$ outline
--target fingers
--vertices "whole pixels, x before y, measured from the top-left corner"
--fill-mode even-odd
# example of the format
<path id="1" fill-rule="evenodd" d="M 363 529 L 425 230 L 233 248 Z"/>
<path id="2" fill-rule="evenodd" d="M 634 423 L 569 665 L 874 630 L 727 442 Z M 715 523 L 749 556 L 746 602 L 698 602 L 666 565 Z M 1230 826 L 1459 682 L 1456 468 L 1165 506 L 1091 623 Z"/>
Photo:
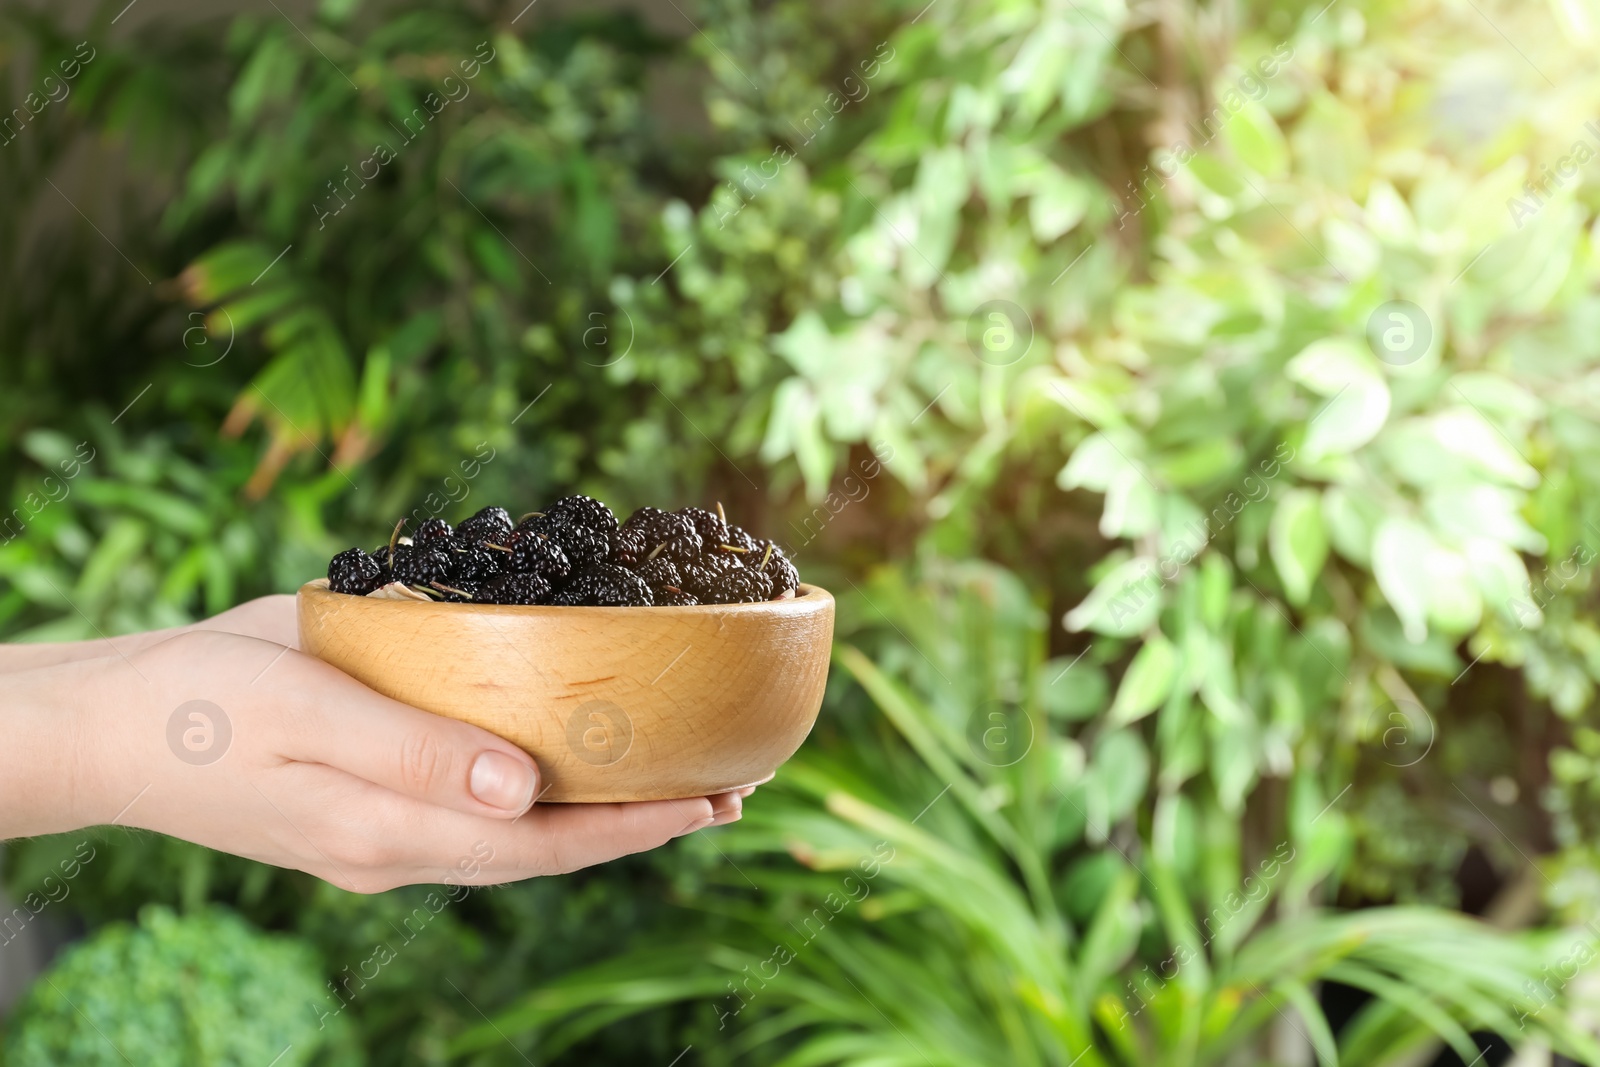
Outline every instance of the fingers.
<path id="1" fill-rule="evenodd" d="M 421 802 L 472 816 L 508 819 L 521 815 L 533 803 L 539 788 L 539 774 L 533 759 L 513 744 L 475 726 L 425 712 L 380 695 L 336 669 L 301 653 L 289 652 L 297 660 L 283 674 L 294 681 L 275 690 L 295 704 L 295 713 L 283 719 L 282 755 L 295 760 L 325 764 Z"/>
<path id="2" fill-rule="evenodd" d="M 482 865 L 482 870 L 461 882 L 471 885 L 484 885 L 542 875 L 562 874 L 659 847 L 673 839 L 713 826 L 735 821 L 740 817 L 741 798 L 732 793 L 718 796 L 618 804 L 541 804 L 513 824 L 492 826 L 484 836 L 494 850 L 494 856 Z"/>
<path id="3" fill-rule="evenodd" d="M 292 762 L 272 772 L 264 786 L 261 830 L 275 830 L 280 843 L 292 852 L 288 863 L 349 890 L 370 893 L 410 884 L 496 885 L 537 876 L 566 873 L 665 845 L 674 838 L 739 817 L 736 795 L 635 803 L 579 805 L 541 804 L 517 821 L 479 817 L 433 807 L 326 766 Z M 224 848 L 240 852 L 236 832 Z"/>
<path id="4" fill-rule="evenodd" d="M 393 793 L 329 767 L 291 763 L 277 771 L 270 817 L 286 823 L 280 830 L 293 833 L 294 865 L 341 887 L 368 893 L 410 884 L 496 885 L 543 875 L 562 874 L 662 846 L 674 838 L 713 825 L 716 816 L 709 798 L 622 804 L 540 805 L 516 821 L 465 815 Z"/>
<path id="5" fill-rule="evenodd" d="M 713 810 L 713 820 L 712 825 L 723 825 L 737 820 L 741 817 L 743 799 L 746 794 L 742 790 L 715 795 L 707 799 L 711 802 Z"/>
<path id="6" fill-rule="evenodd" d="M 541 805 L 507 829 L 505 852 L 486 866 L 486 882 L 499 878 L 566 873 L 658 847 L 675 838 L 712 825 L 715 811 L 707 798 L 615 804 L 551 804 Z"/>

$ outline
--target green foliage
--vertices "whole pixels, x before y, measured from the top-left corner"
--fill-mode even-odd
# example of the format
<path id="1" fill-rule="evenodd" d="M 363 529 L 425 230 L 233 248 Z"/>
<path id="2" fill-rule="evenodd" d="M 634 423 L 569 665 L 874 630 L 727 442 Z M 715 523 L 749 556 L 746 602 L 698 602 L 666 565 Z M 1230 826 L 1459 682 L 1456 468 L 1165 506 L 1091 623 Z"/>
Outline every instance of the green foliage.
<path id="1" fill-rule="evenodd" d="M 32 989 L 6 1028 L 5 1062 L 23 1067 L 69 1063 L 86 1067 L 134 1062 L 155 1065 L 215 1064 L 242 1067 L 270 1062 L 299 1065 L 321 1062 L 359 1063 L 359 1049 L 349 1044 L 350 1031 L 339 1025 L 320 1027 L 310 1007 L 323 997 L 323 981 L 315 955 L 296 942 L 262 935 L 235 915 L 218 908 L 181 917 L 161 906 L 143 909 L 137 925 L 115 922 L 68 950 Z"/>
<path id="2" fill-rule="evenodd" d="M 670 943 L 620 957 L 533 993 L 460 1039 L 460 1049 L 490 1048 L 504 1031 L 535 1030 L 537 1055 L 558 1056 L 578 1037 L 650 1005 L 694 997 L 721 1062 L 801 1064 L 1230 1064 L 1262 1046 L 1262 1033 L 1288 1016 L 1324 1065 L 1399 1063 L 1432 1037 L 1475 1059 L 1470 1030 L 1528 1031 L 1588 1063 L 1600 1047 L 1561 1011 L 1549 1011 L 1539 984 L 1573 948 L 1573 939 L 1510 935 L 1465 917 L 1419 907 L 1371 908 L 1343 914 L 1304 905 L 1304 895 L 1337 865 L 1348 835 L 1303 774 L 1286 808 L 1252 841 L 1223 812 L 1176 791 L 1162 791 L 1147 819 L 1128 820 L 1145 796 L 1149 764 L 1142 745 L 1125 729 L 1082 740 L 1053 736 L 1044 694 L 1058 672 L 1044 657 L 1043 621 L 1012 576 L 968 566 L 921 590 L 875 589 L 881 603 L 913 598 L 918 608 L 896 617 L 941 674 L 910 687 L 849 644 L 837 656 L 904 743 L 837 745 L 804 754 L 786 770 L 782 795 L 765 798 L 721 844 L 734 867 L 721 878 L 727 898 L 696 903 L 728 917 L 706 957 L 708 973 L 679 977 L 685 945 Z M 1368 991 L 1375 997 L 1336 1037 L 1312 990 L 1331 979 Z M 995 721 L 961 689 L 967 680 L 1013 678 L 1016 696 Z"/>
<path id="3" fill-rule="evenodd" d="M 805 573 L 841 594 L 839 663 L 817 735 L 735 829 L 581 878 L 481 894 L 444 913 L 343 1011 L 373 1060 L 497 1062 L 509 1049 L 473 1004 L 540 1062 L 670 1062 L 691 1042 L 704 1063 L 1264 1063 L 1291 1045 L 1320 1063 L 1415 1063 L 1476 1027 L 1593 1056 L 1553 970 L 1600 905 L 1592 563 L 1600 546 L 1600 414 L 1593 401 L 1596 174 L 1560 169 L 1600 108 L 1586 65 L 1594 5 L 1248 4 L 1223 8 L 946 1 L 849 9 L 727 0 L 689 9 L 679 37 L 616 14 L 549 20 L 417 0 L 380 12 L 327 3 L 302 28 L 265 16 L 100 44 L 69 98 L 8 146 L 7 301 L 0 305 L 0 465 L 27 531 L 0 546 L 0 622 L 9 634 L 66 639 L 173 622 L 305 579 L 330 552 L 413 516 L 584 488 L 621 504 L 720 498 L 752 525 L 793 537 Z M 143 836 L 121 839 L 69 906 L 100 923 L 152 898 L 195 911 L 214 898 L 315 943 L 330 974 L 367 959 L 415 898 L 355 899 L 302 878 Z M 80 132 L 106 138 L 178 187 L 122 203 L 116 255 L 50 186 Z M 1470 861 L 1489 868 L 1499 932 L 1455 914 Z M 6 30 L 38 67 L 71 52 L 76 40 L 34 18 Z M 1338 1031 L 1316 1003 L 1330 981 L 1373 994 Z M 7 878 L 23 892 L 59 842 L 11 847 Z M 777 968 L 772 955 L 810 922 L 825 928 Z"/>

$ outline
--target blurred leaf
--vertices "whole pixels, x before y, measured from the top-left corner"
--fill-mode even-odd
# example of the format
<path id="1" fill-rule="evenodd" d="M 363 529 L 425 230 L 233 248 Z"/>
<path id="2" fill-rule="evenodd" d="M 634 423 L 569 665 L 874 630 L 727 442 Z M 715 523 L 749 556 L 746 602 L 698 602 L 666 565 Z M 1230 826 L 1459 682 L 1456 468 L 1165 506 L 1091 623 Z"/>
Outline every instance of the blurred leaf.
<path id="1" fill-rule="evenodd" d="M 1275 508 L 1269 535 L 1269 546 L 1274 565 L 1283 582 L 1288 599 L 1297 606 L 1305 604 L 1327 557 L 1328 541 L 1323 525 L 1319 495 L 1309 491 L 1297 490 L 1284 494 Z"/>
<path id="2" fill-rule="evenodd" d="M 1280 178 L 1287 169 L 1289 157 L 1287 142 L 1268 111 L 1257 102 L 1249 100 L 1239 100 L 1237 108 L 1222 127 L 1224 138 L 1238 158 L 1257 173 L 1267 178 Z"/>
<path id="3" fill-rule="evenodd" d="M 1443 549 L 1426 529 L 1415 521 L 1397 517 L 1383 519 L 1377 528 L 1373 548 L 1373 572 L 1379 587 L 1399 618 L 1408 641 L 1419 643 L 1427 637 L 1427 616 L 1434 592 L 1430 577 L 1430 563 Z"/>
<path id="4" fill-rule="evenodd" d="M 1373 439 L 1387 420 L 1390 406 L 1389 391 L 1380 374 L 1374 369 L 1372 357 L 1353 342 L 1341 340 L 1325 340 L 1313 343 L 1292 359 L 1287 369 L 1290 378 L 1328 399 L 1309 420 L 1304 450 L 1308 457 L 1314 459 L 1355 450 Z"/>
<path id="5" fill-rule="evenodd" d="M 1176 647 L 1158 632 L 1143 643 L 1124 674 L 1108 717 L 1108 726 L 1124 726 L 1147 715 L 1167 699 L 1178 675 L 1180 656 Z"/>
<path id="6" fill-rule="evenodd" d="M 1149 559 L 1135 558 L 1116 567 L 1100 580 L 1087 597 L 1067 614 L 1064 621 L 1067 628 L 1074 631 L 1089 629 L 1111 636 L 1126 637 L 1141 633 L 1153 623 L 1159 612 L 1162 602 L 1161 584 Z"/>

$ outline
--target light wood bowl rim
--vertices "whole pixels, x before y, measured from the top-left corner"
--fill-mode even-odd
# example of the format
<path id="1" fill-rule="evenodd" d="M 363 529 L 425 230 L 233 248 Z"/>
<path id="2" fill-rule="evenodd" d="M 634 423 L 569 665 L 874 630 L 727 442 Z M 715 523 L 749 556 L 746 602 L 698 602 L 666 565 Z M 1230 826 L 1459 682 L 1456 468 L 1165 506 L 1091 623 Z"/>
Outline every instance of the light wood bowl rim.
<path id="1" fill-rule="evenodd" d="M 377 598 L 336 593 L 329 588 L 329 578 L 323 577 L 306 582 L 297 593 L 311 597 L 367 602 L 373 605 L 410 605 L 416 608 L 440 608 L 459 613 L 502 615 L 530 618 L 553 615 L 565 618 L 579 612 L 602 619 L 624 612 L 646 612 L 665 616 L 671 613 L 696 614 L 739 612 L 779 614 L 802 613 L 834 600 L 832 594 L 822 587 L 801 582 L 794 597 L 779 600 L 726 604 L 626 606 L 503 605 L 472 602 L 420 601 L 392 598 Z"/>

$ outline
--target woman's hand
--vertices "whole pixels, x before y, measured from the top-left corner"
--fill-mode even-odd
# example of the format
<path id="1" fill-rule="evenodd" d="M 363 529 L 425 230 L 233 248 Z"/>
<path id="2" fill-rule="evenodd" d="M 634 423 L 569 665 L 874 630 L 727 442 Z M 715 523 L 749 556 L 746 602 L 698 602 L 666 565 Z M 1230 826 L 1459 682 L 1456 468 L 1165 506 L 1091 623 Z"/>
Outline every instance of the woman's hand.
<path id="1" fill-rule="evenodd" d="M 281 635 L 282 613 L 268 598 L 131 653 L 68 662 L 11 675 L 0 728 L 18 742 L 0 754 L 0 837 L 52 832 L 109 822 L 146 828 L 275 865 L 296 868 L 360 893 L 417 883 L 489 884 L 565 872 L 659 846 L 677 836 L 740 817 L 741 795 L 629 804 L 536 805 L 540 779 L 533 760 L 514 745 L 471 725 L 433 715 L 383 697 L 325 663 L 273 641 L 210 628 L 225 623 Z"/>

